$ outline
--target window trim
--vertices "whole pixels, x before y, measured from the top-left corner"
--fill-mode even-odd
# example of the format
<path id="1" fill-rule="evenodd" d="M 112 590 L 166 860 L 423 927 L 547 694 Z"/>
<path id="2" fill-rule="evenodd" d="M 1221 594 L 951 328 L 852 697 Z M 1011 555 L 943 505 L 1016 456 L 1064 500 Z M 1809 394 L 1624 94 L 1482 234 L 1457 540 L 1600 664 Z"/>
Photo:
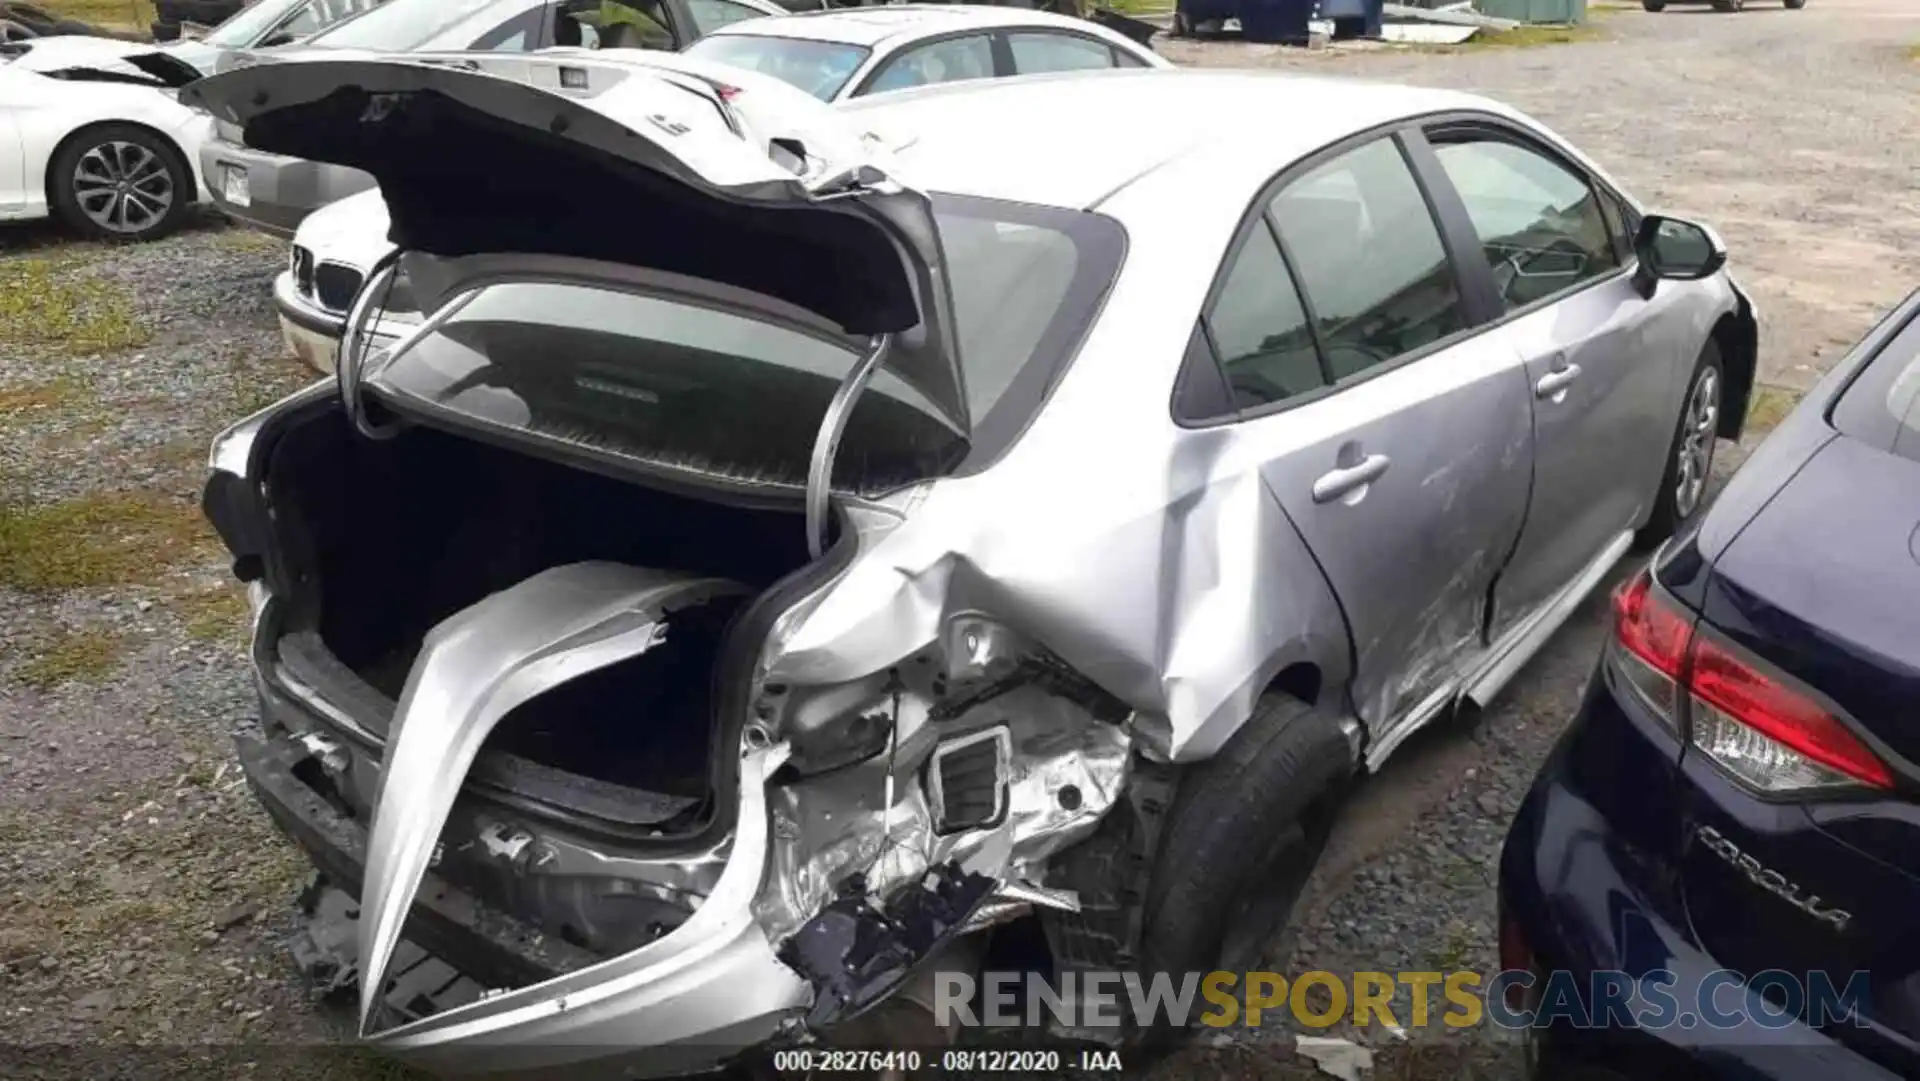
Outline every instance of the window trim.
<path id="1" fill-rule="evenodd" d="M 1280 191 L 1322 165 L 1379 140 L 1392 140 L 1430 213 L 1447 262 L 1452 269 L 1468 322 L 1460 330 L 1310 392 L 1248 409 L 1235 409 L 1219 416 L 1200 418 L 1182 416 L 1177 397 L 1169 397 L 1170 416 L 1182 429 L 1207 429 L 1261 419 L 1327 399 L 1351 387 L 1396 370 L 1485 332 L 1491 326 L 1483 289 L 1491 284 L 1491 271 L 1482 255 L 1478 260 L 1484 274 L 1477 285 L 1457 248 L 1459 240 L 1457 217 L 1464 218 L 1464 207 L 1447 208 L 1436 196 L 1413 145 L 1431 151 L 1419 137 L 1421 128 L 1431 117 L 1400 118 L 1347 136 L 1290 163 L 1257 191 L 1218 266 L 1195 319 L 1204 329 L 1206 313 L 1217 303 L 1229 271 L 1237 261 L 1256 223 L 1270 230 L 1313 334 L 1323 373 L 1330 374 L 1316 328 L 1310 299 L 1301 291 L 1293 257 L 1270 216 L 1270 205 Z M 1208 331 L 1209 353 L 1223 383 L 1228 379 Z M 1184 355 L 1174 385 L 1189 377 L 1184 369 L 1193 359 Z M 1474 252 L 1480 250 L 1474 235 Z"/>
<path id="2" fill-rule="evenodd" d="M 836 96 L 835 100 L 848 99 L 863 96 L 871 92 L 872 85 L 888 69 L 906 55 L 921 48 L 955 39 L 970 37 L 981 37 L 987 40 L 994 70 L 991 78 L 1006 77 L 1011 55 L 995 30 L 978 27 L 968 27 L 961 29 L 913 39 L 910 43 L 877 56 L 869 61 L 870 66 L 849 92 Z M 950 80 L 947 82 L 960 82 L 976 80 Z M 946 83 L 918 85 L 947 85 Z M 902 90 L 915 88 L 903 86 Z"/>
<path id="3" fill-rule="evenodd" d="M 1433 140 L 1432 135 L 1463 135 L 1477 137 L 1478 141 L 1504 142 L 1541 155 L 1585 182 L 1595 197 L 1604 219 L 1611 219 L 1604 206 L 1609 202 L 1631 209 L 1631 205 L 1623 196 L 1562 151 L 1536 135 L 1524 131 L 1510 121 L 1490 114 L 1458 112 L 1425 119 L 1418 128 L 1421 141 L 1432 156 L 1433 181 L 1456 203 L 1472 245 L 1471 254 L 1464 257 L 1470 274 L 1480 279 L 1482 288 L 1495 303 L 1488 328 L 1503 326 L 1579 294 L 1632 276 L 1638 265 L 1631 252 L 1619 253 L 1617 243 L 1610 243 L 1620 264 L 1606 273 L 1589 278 L 1508 311 L 1493 282 L 1493 272 L 1461 196 L 1432 148 L 1445 140 Z M 1609 223 L 1610 241 L 1617 240 Z"/>

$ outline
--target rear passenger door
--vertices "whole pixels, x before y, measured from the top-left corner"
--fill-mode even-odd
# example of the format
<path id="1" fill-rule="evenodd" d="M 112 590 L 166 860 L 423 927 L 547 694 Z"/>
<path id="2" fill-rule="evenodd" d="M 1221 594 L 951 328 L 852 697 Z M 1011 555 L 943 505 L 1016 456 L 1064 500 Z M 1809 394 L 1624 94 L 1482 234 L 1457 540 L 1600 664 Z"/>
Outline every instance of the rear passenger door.
<path id="1" fill-rule="evenodd" d="M 1490 121 L 1436 125 L 1425 132 L 1446 182 L 1457 194 L 1489 273 L 1503 332 L 1526 361 L 1536 446 L 1532 500 L 1522 536 L 1495 594 L 1492 633 L 1495 638 L 1553 597 L 1622 537 L 1646 507 L 1665 462 L 1674 413 L 1666 404 L 1677 365 L 1671 337 L 1651 332 L 1655 310 L 1667 301 L 1644 299 L 1633 285 L 1613 196 L 1576 164 L 1515 129 Z"/>
<path id="2" fill-rule="evenodd" d="M 1399 138 L 1386 134 L 1327 154 L 1283 175 L 1229 257 L 1202 321 L 1207 357 L 1217 364 L 1220 396 L 1240 448 L 1258 459 L 1265 482 L 1313 551 L 1346 613 L 1355 653 L 1353 704 L 1381 747 L 1430 713 L 1435 694 L 1479 643 L 1487 589 L 1518 534 L 1526 505 L 1531 448 L 1530 393 L 1523 366 L 1506 341 L 1478 333 L 1485 306 L 1466 293 Z M 1186 371 L 1175 409 L 1201 409 L 1204 382 Z"/>

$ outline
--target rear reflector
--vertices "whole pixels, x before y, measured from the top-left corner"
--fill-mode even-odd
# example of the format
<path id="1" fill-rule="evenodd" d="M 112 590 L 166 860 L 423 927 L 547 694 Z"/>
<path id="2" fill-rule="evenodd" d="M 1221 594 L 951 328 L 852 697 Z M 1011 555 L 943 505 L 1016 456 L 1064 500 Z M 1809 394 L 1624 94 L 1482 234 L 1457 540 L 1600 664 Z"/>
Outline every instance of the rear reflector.
<path id="1" fill-rule="evenodd" d="M 1880 789 L 1892 788 L 1892 771 L 1815 696 L 1797 688 L 1789 678 L 1731 645 L 1709 628 L 1694 629 L 1692 617 L 1655 591 L 1650 574 L 1644 570 L 1615 593 L 1615 666 L 1652 710 L 1677 731 L 1682 729 L 1677 690 L 1683 686 L 1688 692 L 1688 738 L 1692 744 L 1746 785 L 1769 795 L 1855 784 Z"/>

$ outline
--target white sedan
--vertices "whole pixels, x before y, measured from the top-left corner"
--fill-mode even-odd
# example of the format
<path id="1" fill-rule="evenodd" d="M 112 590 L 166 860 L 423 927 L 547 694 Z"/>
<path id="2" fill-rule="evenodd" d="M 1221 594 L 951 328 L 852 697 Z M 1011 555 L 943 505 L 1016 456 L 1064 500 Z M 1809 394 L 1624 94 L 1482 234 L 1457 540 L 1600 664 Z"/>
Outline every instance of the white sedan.
<path id="1" fill-rule="evenodd" d="M 972 79 L 1100 69 L 1170 67 L 1170 63 L 1143 44 L 1087 20 L 1016 8 L 956 4 L 922 5 L 903 4 L 816 12 L 738 22 L 719 28 L 684 51 L 689 55 L 773 76 L 826 101 Z"/>
<path id="2" fill-rule="evenodd" d="M 1108 68 L 1167 68 L 1173 66 L 1144 45 L 1087 20 L 1006 7 L 901 4 L 739 20 L 714 29 L 679 55 L 771 76 L 830 102 L 968 79 Z M 288 268 L 275 281 L 274 292 L 284 338 L 291 352 L 321 371 L 332 371 L 346 312 L 369 267 L 389 250 L 387 209 L 377 190 L 367 190 L 308 213 L 296 231 Z M 375 335 L 407 322 L 390 314 Z M 726 4 L 731 0 L 696 0 L 695 9 Z M 382 305 L 388 314 L 405 307 L 403 303 Z"/>
<path id="3" fill-rule="evenodd" d="M 198 74 L 159 53 L 147 53 L 133 59 L 155 58 L 149 76 L 119 60 L 107 60 L 99 66 L 36 71 L 27 64 L 0 63 L 0 222 L 54 216 L 88 236 L 104 239 L 149 240 L 170 232 L 205 194 L 197 164 L 201 144 L 211 131 L 212 119 L 177 102 L 174 87 Z"/>

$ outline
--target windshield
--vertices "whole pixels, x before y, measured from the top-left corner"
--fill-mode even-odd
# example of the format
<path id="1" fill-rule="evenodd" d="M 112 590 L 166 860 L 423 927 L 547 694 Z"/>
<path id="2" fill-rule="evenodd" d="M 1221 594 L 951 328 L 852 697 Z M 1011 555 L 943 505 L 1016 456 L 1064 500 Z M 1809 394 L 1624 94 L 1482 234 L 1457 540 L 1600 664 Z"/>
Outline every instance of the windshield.
<path id="1" fill-rule="evenodd" d="M 369 372 L 367 390 L 396 409 L 448 415 L 562 444 L 591 456 L 734 477 L 757 485 L 804 486 L 816 427 L 840 381 L 860 356 L 861 342 L 831 337 L 692 296 L 550 281 L 508 281 L 483 286 L 436 327 Z M 832 481 L 835 489 L 873 495 L 952 470 L 969 456 L 996 456 L 1029 421 L 1083 336 L 1118 268 L 1124 238 L 1117 224 L 1097 214 L 939 196 L 934 203 L 952 288 L 974 434 L 971 441 L 954 433 L 924 398 L 884 367 L 849 418 Z M 898 347 L 915 348 L 909 333 Z"/>
<path id="2" fill-rule="evenodd" d="M 764 36 L 740 33 L 707 36 L 689 47 L 686 53 L 775 77 L 824 101 L 831 101 L 869 56 L 869 50 L 864 47 L 840 43 Z"/>
<path id="3" fill-rule="evenodd" d="M 494 4 L 497 0 L 389 0 L 379 6 L 315 35 L 307 44 L 320 47 L 399 51 L 420 49 L 441 32 L 479 11 Z"/>
<path id="4" fill-rule="evenodd" d="M 1920 314 L 1916 314 L 1850 385 L 1835 407 L 1832 419 L 1836 428 L 1848 435 L 1906 458 L 1920 461 Z"/>

